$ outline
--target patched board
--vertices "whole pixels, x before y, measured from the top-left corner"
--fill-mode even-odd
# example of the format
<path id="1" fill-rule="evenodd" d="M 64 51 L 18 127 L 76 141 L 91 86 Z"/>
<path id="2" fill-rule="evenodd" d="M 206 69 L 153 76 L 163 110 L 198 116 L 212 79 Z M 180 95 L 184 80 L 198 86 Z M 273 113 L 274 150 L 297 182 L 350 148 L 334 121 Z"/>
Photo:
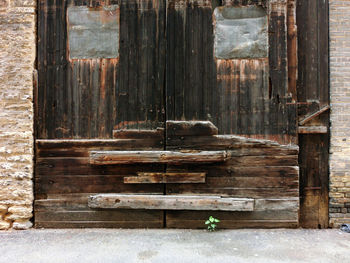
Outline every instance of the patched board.
<path id="1" fill-rule="evenodd" d="M 119 54 L 119 5 L 111 5 L 97 8 L 92 8 L 85 6 L 75 6 L 69 7 L 67 11 L 68 21 L 68 30 L 69 52 L 71 59 L 83 59 L 106 58 L 117 58 Z"/>
<path id="2" fill-rule="evenodd" d="M 268 19 L 266 10 L 262 7 L 258 6 L 226 6 L 224 7 L 217 7 L 214 12 L 215 22 L 215 40 L 214 45 L 216 58 L 226 59 L 241 58 L 262 58 L 268 56 Z"/>

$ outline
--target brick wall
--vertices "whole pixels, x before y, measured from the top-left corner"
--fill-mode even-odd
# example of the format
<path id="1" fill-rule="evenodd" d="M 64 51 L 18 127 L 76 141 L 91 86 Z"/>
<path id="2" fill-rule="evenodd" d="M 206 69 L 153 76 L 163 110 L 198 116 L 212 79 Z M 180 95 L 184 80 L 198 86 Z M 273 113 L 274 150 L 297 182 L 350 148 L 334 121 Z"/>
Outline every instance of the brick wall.
<path id="1" fill-rule="evenodd" d="M 331 126 L 330 171 L 330 206 L 329 210 L 330 222 L 330 226 L 337 227 L 343 222 L 350 223 L 350 0 L 330 0 L 330 72 L 331 112 Z"/>
<path id="2" fill-rule="evenodd" d="M 6 229 L 10 228 L 19 229 L 26 229 L 32 225 L 29 220 L 32 216 L 33 188 L 32 178 L 33 171 L 33 106 L 32 102 L 33 96 L 33 74 L 35 55 L 35 0 L 0 0 L 0 229 Z"/>

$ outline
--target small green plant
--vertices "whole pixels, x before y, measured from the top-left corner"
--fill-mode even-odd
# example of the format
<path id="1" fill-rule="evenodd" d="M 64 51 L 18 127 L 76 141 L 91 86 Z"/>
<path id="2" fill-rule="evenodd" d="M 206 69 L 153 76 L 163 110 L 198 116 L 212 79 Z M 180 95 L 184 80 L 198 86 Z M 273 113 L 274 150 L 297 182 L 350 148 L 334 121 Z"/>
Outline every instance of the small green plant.
<path id="1" fill-rule="evenodd" d="M 208 231 L 215 231 L 217 228 L 217 223 L 221 222 L 220 221 L 220 220 L 215 218 L 212 216 L 210 216 L 208 220 L 205 222 L 205 226 L 206 224 L 207 226 Z"/>

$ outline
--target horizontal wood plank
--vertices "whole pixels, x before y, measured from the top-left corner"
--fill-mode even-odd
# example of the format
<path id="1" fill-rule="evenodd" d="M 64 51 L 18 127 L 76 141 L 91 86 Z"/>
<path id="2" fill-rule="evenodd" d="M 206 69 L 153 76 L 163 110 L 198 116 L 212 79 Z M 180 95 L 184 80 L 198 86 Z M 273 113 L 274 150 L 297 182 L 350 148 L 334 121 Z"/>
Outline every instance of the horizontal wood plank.
<path id="1" fill-rule="evenodd" d="M 281 156 L 277 155 L 279 156 L 250 156 L 234 157 L 227 159 L 226 165 L 244 166 L 248 165 L 251 166 L 262 166 L 260 167 L 267 166 L 297 166 L 298 164 L 298 155 L 293 155 Z"/>
<path id="2" fill-rule="evenodd" d="M 275 198 L 277 199 L 255 199 L 254 211 L 272 211 L 281 210 L 298 211 L 299 209 L 299 198 L 291 198 L 279 199 Z"/>
<path id="3" fill-rule="evenodd" d="M 226 151 L 186 151 L 182 152 L 166 151 L 90 151 L 90 163 L 94 165 L 101 165 L 122 164 L 145 163 L 168 163 L 172 164 L 191 163 L 203 163 L 222 162 L 226 160 Z"/>
<path id="4" fill-rule="evenodd" d="M 123 175 L 125 176 L 135 174 L 141 170 L 145 172 L 162 172 L 165 168 L 164 164 L 134 164 L 132 165 L 124 164 L 116 166 L 112 166 L 90 165 L 90 161 L 89 157 L 85 158 L 63 157 L 59 157 L 55 158 L 38 158 L 36 161 L 36 177 L 42 177 L 60 175 Z"/>
<path id="5" fill-rule="evenodd" d="M 89 198 L 89 207 L 93 208 L 118 209 L 136 209 L 179 210 L 209 210 L 232 211 L 252 211 L 254 207 L 254 200 L 243 198 L 239 199 L 235 198 L 222 198 L 219 196 L 176 196 L 154 195 L 132 195 L 110 194 L 102 194 L 98 195 L 94 195 Z"/>
<path id="6" fill-rule="evenodd" d="M 141 210 L 120 210 L 115 209 L 101 210 L 91 210 L 79 211 L 37 211 L 35 215 L 36 221 L 46 222 L 51 221 L 104 221 L 108 222 L 119 221 L 141 221 L 139 220 L 148 221 L 160 221 L 163 219 L 163 215 L 161 211 Z"/>
<path id="7" fill-rule="evenodd" d="M 185 149 L 214 150 L 226 150 L 248 148 L 271 148 L 285 150 L 297 150 L 299 149 L 297 145 L 282 145 L 275 141 L 263 139 L 245 138 L 247 137 L 232 135 L 216 135 L 212 136 L 167 136 L 167 149 L 172 150 L 181 149 Z"/>
<path id="8" fill-rule="evenodd" d="M 213 135 L 217 135 L 218 133 L 218 129 L 214 124 L 209 121 L 167 121 L 166 124 L 166 128 L 167 136 L 201 136 L 205 135 L 208 136 Z"/>
<path id="9" fill-rule="evenodd" d="M 161 149 L 164 147 L 162 139 L 156 138 L 149 138 L 147 139 L 58 139 L 37 139 L 36 142 L 37 149 L 41 150 L 46 149 L 59 149 L 76 150 L 87 149 L 104 148 L 117 150 L 138 149 L 142 149 L 157 148 Z"/>
<path id="10" fill-rule="evenodd" d="M 138 173 L 138 176 L 124 177 L 124 183 L 127 184 L 146 184 L 169 183 L 205 183 L 205 179 L 206 173 L 186 173 L 175 172 L 171 173 Z"/>
<path id="11" fill-rule="evenodd" d="M 167 194 L 182 195 L 219 195 L 224 197 L 247 198 L 274 198 L 295 197 L 299 197 L 299 189 L 296 185 L 292 188 L 286 187 L 278 187 L 272 188 L 268 187 L 254 188 L 256 187 L 237 188 L 230 186 L 229 187 L 219 186 L 214 187 L 206 185 L 206 187 L 202 186 L 202 184 L 197 184 L 195 187 L 189 184 L 169 184 L 166 190 Z"/>
<path id="12" fill-rule="evenodd" d="M 249 220 L 243 219 L 245 220 L 221 220 L 219 224 L 218 229 L 231 229 L 254 228 L 265 228 L 269 229 L 280 228 L 297 228 L 299 224 L 298 225 L 298 220 Z M 173 220 L 169 217 L 167 217 L 167 228 L 191 229 L 204 229 L 208 227 L 202 223 L 206 221 L 200 220 L 189 220 L 179 219 Z"/>
<path id="13" fill-rule="evenodd" d="M 132 221 L 88 221 L 83 220 L 81 221 L 36 221 L 34 226 L 37 228 L 44 228 L 51 229 L 49 228 L 58 229 L 83 228 L 162 228 L 164 224 L 163 220 L 153 221 L 142 221 L 144 220 Z"/>
<path id="14" fill-rule="evenodd" d="M 155 184 L 140 184 L 138 185 L 124 184 L 124 179 L 125 175 L 78 175 L 72 176 L 58 175 L 54 177 L 45 177 L 35 178 L 36 190 L 36 194 L 48 194 L 91 193 L 163 193 L 163 186 Z"/>
<path id="15" fill-rule="evenodd" d="M 327 134 L 328 132 L 328 127 L 326 126 L 299 126 L 298 129 L 298 133 L 301 134 Z"/>
<path id="16" fill-rule="evenodd" d="M 113 130 L 113 138 L 120 139 L 144 139 L 149 138 L 154 139 L 158 138 L 159 139 L 163 139 L 164 137 L 164 128 L 156 128 L 158 129 L 150 130 L 131 129 Z"/>

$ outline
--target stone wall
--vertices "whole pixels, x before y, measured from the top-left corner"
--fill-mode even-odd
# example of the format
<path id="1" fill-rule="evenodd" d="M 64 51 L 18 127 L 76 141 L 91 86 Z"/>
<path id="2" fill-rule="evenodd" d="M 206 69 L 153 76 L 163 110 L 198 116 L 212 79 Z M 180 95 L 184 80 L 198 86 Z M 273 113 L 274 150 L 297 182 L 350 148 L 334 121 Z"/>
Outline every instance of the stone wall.
<path id="1" fill-rule="evenodd" d="M 330 58 L 330 78 L 331 112 L 331 126 L 330 171 L 330 204 L 329 208 L 330 226 L 337 227 L 342 223 L 350 223 L 350 0 L 330 0 Z"/>
<path id="2" fill-rule="evenodd" d="M 35 38 L 35 0 L 0 0 L 0 229 L 25 229 L 31 226 L 30 219 L 32 215 L 33 189 L 32 177 L 33 169 L 33 73 L 35 58 L 35 51 L 36 47 Z"/>

